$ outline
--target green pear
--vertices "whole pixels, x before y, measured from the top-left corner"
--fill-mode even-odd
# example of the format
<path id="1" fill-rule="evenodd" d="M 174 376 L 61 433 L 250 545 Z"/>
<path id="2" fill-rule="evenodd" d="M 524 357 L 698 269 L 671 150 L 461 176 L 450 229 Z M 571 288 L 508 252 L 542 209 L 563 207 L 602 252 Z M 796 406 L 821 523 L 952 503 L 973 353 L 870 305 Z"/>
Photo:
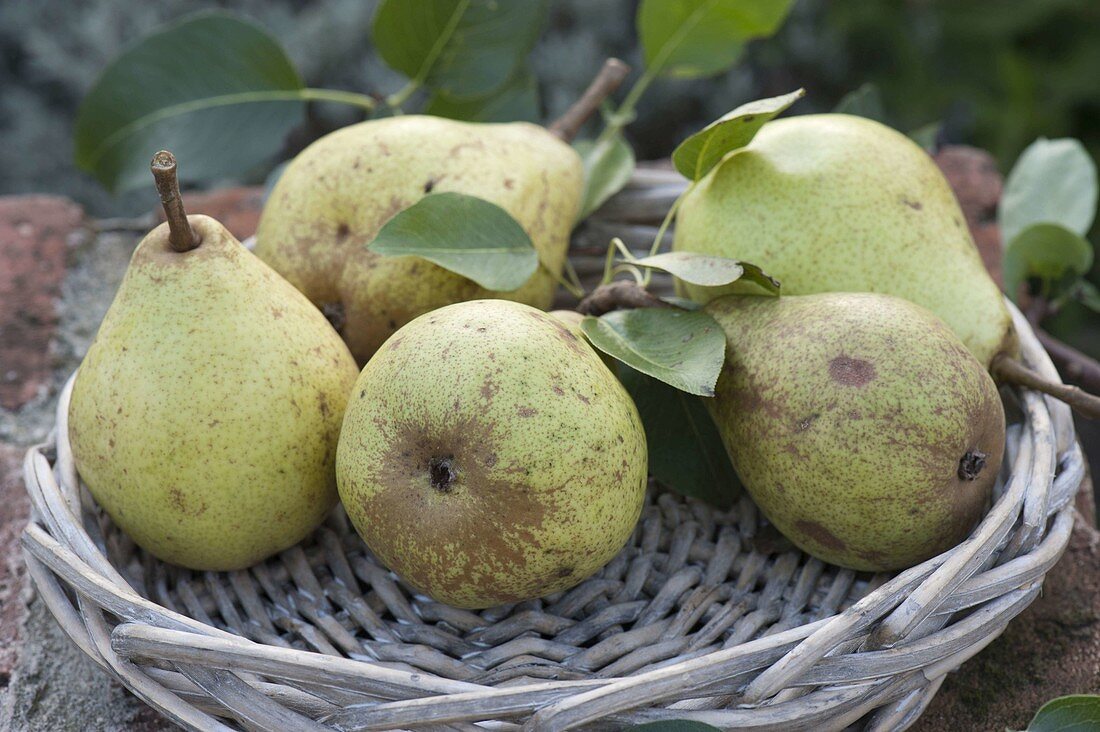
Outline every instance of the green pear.
<path id="1" fill-rule="evenodd" d="M 907 567 L 949 549 L 964 539 L 985 510 L 1004 450 L 1005 424 L 1002 404 L 992 378 L 945 324 L 924 308 L 885 294 L 829 294 L 778 297 L 729 296 L 712 301 L 706 308 L 727 333 L 727 358 L 712 400 L 706 400 L 739 476 L 761 510 L 784 535 L 805 551 L 825 561 L 857 570 L 892 570 Z"/>
<path id="2" fill-rule="evenodd" d="M 375 555 L 417 589 L 438 600 L 458 607 L 479 608 L 537 597 L 568 588 L 596 572 L 625 545 L 641 513 L 647 478 L 646 437 L 633 401 L 589 345 L 551 315 L 522 304 L 494 299 L 453 304 L 416 318 L 387 340 L 362 371 L 347 410 L 337 453 L 337 478 L 341 499 L 358 532 Z"/>
<path id="3" fill-rule="evenodd" d="M 586 316 L 574 310 L 568 310 L 560 309 L 549 311 L 549 314 L 564 323 L 574 334 L 578 339 L 585 340 L 581 324 Z M 594 349 L 601 359 L 612 373 L 618 378 L 618 360 L 611 356 L 597 349 Z"/>
<path id="4" fill-rule="evenodd" d="M 176 228 L 188 225 L 199 246 L 178 252 L 170 241 L 170 223 L 155 228 L 138 246 L 118 292 L 76 376 L 69 413 L 69 435 L 77 469 L 98 503 L 137 544 L 164 561 L 197 570 L 243 569 L 299 541 L 316 528 L 335 503 L 335 451 L 344 408 L 358 372 L 352 356 L 321 313 L 281 277 L 246 250 L 220 223 L 203 215 L 175 219 Z"/>
<path id="5" fill-rule="evenodd" d="M 841 113 L 792 117 L 766 123 L 748 146 L 729 155 L 682 201 L 676 223 L 674 249 L 735 258 L 757 264 L 781 282 L 784 294 L 802 295 L 824 292 L 879 292 L 898 296 L 928 308 L 946 323 L 987 369 L 997 353 L 1016 354 L 1016 336 L 1000 291 L 985 270 L 952 190 L 929 155 L 905 136 L 877 122 Z M 681 282 L 684 293 L 696 300 L 706 298 L 703 289 Z"/>
<path id="6" fill-rule="evenodd" d="M 543 309 L 549 307 L 566 255 L 570 231 L 580 204 L 583 182 L 581 161 L 571 147 L 542 127 L 526 123 L 489 124 L 467 123 L 426 116 L 407 115 L 355 124 L 324 136 L 297 156 L 278 180 L 264 209 L 258 228 L 256 254 L 284 276 L 325 312 L 342 312 L 342 334 L 358 361 L 363 364 L 388 336 L 416 316 L 450 303 L 488 297 L 516 300 Z M 465 278 L 417 257 L 382 257 L 365 248 L 390 218 L 431 192 L 447 191 L 476 196 L 500 206 L 515 218 L 531 238 L 540 259 L 540 268 L 519 290 L 491 293 Z"/>

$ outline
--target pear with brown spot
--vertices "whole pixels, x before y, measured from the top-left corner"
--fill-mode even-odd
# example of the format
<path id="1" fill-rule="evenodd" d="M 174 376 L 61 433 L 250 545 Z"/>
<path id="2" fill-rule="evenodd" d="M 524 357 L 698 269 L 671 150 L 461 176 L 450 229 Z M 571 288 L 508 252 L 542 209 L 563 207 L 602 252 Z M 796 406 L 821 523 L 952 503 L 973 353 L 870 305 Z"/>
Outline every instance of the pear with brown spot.
<path id="1" fill-rule="evenodd" d="M 488 297 L 516 300 L 543 309 L 549 307 L 564 264 L 571 229 L 579 209 L 583 183 L 581 160 L 571 147 L 546 129 L 529 123 L 486 124 L 462 122 L 427 116 L 408 115 L 359 123 L 331 133 L 310 145 L 293 160 L 276 183 L 258 224 L 256 254 L 285 277 L 323 310 L 336 313 L 341 333 L 358 361 L 364 364 L 384 340 L 416 316 L 450 303 Z M 529 235 L 539 256 L 539 268 L 527 282 L 512 292 L 490 292 L 472 281 L 418 257 L 381 256 L 366 248 L 387 221 L 425 196 L 440 192 L 455 192 L 482 198 L 508 211 Z"/>
<path id="2" fill-rule="evenodd" d="M 796 545 L 824 561 L 858 570 L 893 570 L 908 567 L 953 547 L 966 537 L 987 507 L 1004 450 L 1005 422 L 1001 400 L 989 374 L 945 324 L 924 308 L 886 294 L 827 294 L 779 297 L 731 296 L 711 301 L 706 309 L 722 325 L 727 337 L 727 357 L 712 400 L 706 400 L 740 478 L 767 518 Z"/>
<path id="3" fill-rule="evenodd" d="M 165 152 L 153 159 L 168 218 L 139 244 L 118 292 L 75 379 L 69 414 L 69 436 L 77 469 L 98 503 L 136 543 L 164 561 L 199 570 L 241 570 L 299 541 L 316 528 L 336 502 L 335 451 L 344 408 L 358 371 L 351 354 L 321 313 L 290 284 L 245 249 L 219 222 L 205 216 L 184 216 L 174 179 L 175 161 Z"/>
<path id="4" fill-rule="evenodd" d="M 647 477 L 646 439 L 637 411 L 627 392 L 584 340 L 553 316 L 522 304 L 498 300 L 479 300 L 447 306 L 413 320 L 388 340 L 363 369 L 348 407 L 337 453 L 337 475 L 341 500 L 360 535 L 377 557 L 414 587 L 440 601 L 461 607 L 478 608 L 538 597 L 571 587 L 596 572 L 625 545 L 641 513 Z"/>
<path id="5" fill-rule="evenodd" d="M 948 325 L 987 369 L 999 354 L 1014 356 L 1019 346 L 1001 291 L 986 272 L 951 188 L 931 157 L 907 137 L 878 122 L 841 113 L 799 116 L 767 122 L 749 145 L 729 155 L 684 198 L 676 221 L 674 249 L 734 258 L 759 264 L 783 284 L 783 294 L 802 295 L 826 292 L 881 292 L 905 298 L 932 311 Z M 684 292 L 696 300 L 707 297 L 705 289 L 680 282 Z"/>

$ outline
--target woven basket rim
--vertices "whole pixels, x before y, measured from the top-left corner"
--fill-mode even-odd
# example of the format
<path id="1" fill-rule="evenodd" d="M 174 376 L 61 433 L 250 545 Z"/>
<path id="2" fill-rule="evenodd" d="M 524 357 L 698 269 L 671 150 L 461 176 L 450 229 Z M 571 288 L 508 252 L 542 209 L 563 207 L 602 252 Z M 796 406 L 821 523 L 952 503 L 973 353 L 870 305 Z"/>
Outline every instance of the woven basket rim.
<path id="1" fill-rule="evenodd" d="M 949 551 L 894 576 L 839 613 L 701 655 L 609 677 L 525 682 L 518 685 L 467 682 L 420 670 L 412 672 L 375 662 L 255 642 L 141 597 L 108 558 L 103 536 L 88 521 L 90 497 L 80 491 L 66 436 L 70 380 L 59 404 L 57 428 L 50 441 L 27 452 L 23 470 L 35 513 L 22 538 L 30 576 L 50 611 L 80 649 L 147 703 L 186 729 L 227 730 L 226 718 L 248 729 L 375 729 L 431 723 L 474 729 L 469 723 L 497 719 L 531 729 L 568 729 L 606 718 L 615 723 L 680 718 L 755 729 L 839 729 L 858 721 L 868 729 L 905 729 L 924 709 L 948 673 L 993 640 L 1038 594 L 1045 574 L 1065 550 L 1074 518 L 1073 498 L 1084 475 L 1084 463 L 1067 406 L 1031 391 L 1017 391 L 1025 422 L 1013 427 L 1004 465 L 1012 467 L 993 506 L 968 539 Z M 1050 379 L 1059 376 L 1023 316 L 1009 303 L 1021 341 L 1024 362 Z M 678 703 L 677 699 L 721 699 L 722 705 Z M 367 693 L 371 703 L 347 703 Z"/>

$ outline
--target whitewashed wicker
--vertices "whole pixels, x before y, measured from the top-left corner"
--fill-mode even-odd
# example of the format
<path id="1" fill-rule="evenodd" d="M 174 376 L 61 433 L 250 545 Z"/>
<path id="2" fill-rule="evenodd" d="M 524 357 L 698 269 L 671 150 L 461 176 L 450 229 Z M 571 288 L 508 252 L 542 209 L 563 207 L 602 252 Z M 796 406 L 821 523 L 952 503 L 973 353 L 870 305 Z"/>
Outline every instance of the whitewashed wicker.
<path id="1" fill-rule="evenodd" d="M 25 478 L 35 511 L 23 538 L 28 568 L 41 597 L 75 644 L 144 701 L 185 728 L 200 730 L 530 729 L 613 728 L 660 719 L 694 719 L 724 728 L 762 730 L 904 729 L 920 715 L 949 672 L 990 643 L 1039 593 L 1043 579 L 1067 545 L 1074 517 L 1073 499 L 1085 471 L 1067 407 L 1033 392 L 1019 392 L 994 504 L 967 540 L 952 550 L 897 575 L 863 575 L 823 564 L 758 531 L 764 523 L 747 497 L 726 513 L 654 488 L 630 544 L 603 571 L 565 594 L 479 612 L 454 609 L 417 595 L 371 557 L 339 509 L 310 539 L 250 570 L 223 574 L 192 572 L 164 565 L 137 548 L 109 522 L 78 481 L 66 432 L 71 380 L 60 401 L 54 435 L 26 454 Z M 1026 363 L 1052 379 L 1058 376 L 1024 319 L 1014 312 Z"/>

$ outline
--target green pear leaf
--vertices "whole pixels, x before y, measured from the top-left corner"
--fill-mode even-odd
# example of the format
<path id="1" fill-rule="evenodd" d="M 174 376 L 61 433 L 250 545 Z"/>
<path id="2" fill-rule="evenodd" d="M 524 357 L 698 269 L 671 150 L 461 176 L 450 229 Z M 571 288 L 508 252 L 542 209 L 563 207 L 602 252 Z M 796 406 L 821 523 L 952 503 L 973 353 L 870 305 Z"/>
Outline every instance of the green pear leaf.
<path id="1" fill-rule="evenodd" d="M 886 116 L 885 109 L 880 89 L 876 84 L 868 82 L 848 93 L 841 99 L 833 109 L 834 113 L 854 115 L 885 123 Z"/>
<path id="2" fill-rule="evenodd" d="M 1007 177 L 999 206 L 998 215 L 1003 242 L 1008 243 L 1030 225 L 1043 222 L 1058 224 L 1080 235 L 1085 235 L 1090 228 L 1096 213 L 1098 190 L 1096 166 L 1081 143 L 1071 138 L 1052 140 L 1040 138 L 1025 149 Z"/>
<path id="3" fill-rule="evenodd" d="M 538 122 L 540 115 L 538 87 L 535 77 L 527 67 L 521 67 L 517 74 L 503 86 L 486 96 L 468 99 L 457 99 L 442 91 L 435 92 L 428 101 L 424 112 L 431 115 L 470 122 L 506 122 L 517 121 Z"/>
<path id="4" fill-rule="evenodd" d="M 589 341 L 600 350 L 633 368 L 690 394 L 714 397 L 714 388 L 725 357 L 725 336 L 717 322 L 705 311 L 689 311 L 673 308 L 645 308 L 610 312 L 598 318 L 586 317 L 580 325 Z"/>
<path id="5" fill-rule="evenodd" d="M 772 35 L 787 16 L 793 0 L 642 0 L 637 12 L 636 25 L 648 74 L 684 78 L 699 78 L 713 75 L 728 69 L 737 61 L 747 41 Z"/>
<path id="6" fill-rule="evenodd" d="M 673 152 L 672 161 L 677 170 L 688 179 L 695 181 L 702 179 L 727 154 L 748 144 L 763 125 L 789 107 L 806 93 L 802 88 L 786 95 L 750 102 L 740 106 L 684 140 Z"/>
<path id="7" fill-rule="evenodd" d="M 272 158 L 291 129 L 303 120 L 306 91 L 296 70 L 276 40 L 258 26 L 223 12 L 205 12 L 162 27 L 122 53 L 106 68 L 82 102 L 75 124 L 74 149 L 75 165 L 96 177 L 108 190 L 117 191 L 150 185 L 149 160 L 158 149 L 170 149 L 180 162 L 179 177 L 186 181 L 204 181 L 235 176 Z"/>
<path id="8" fill-rule="evenodd" d="M 1048 288 L 1069 276 L 1074 280 L 1089 270 L 1093 260 L 1092 245 L 1080 235 L 1060 225 L 1051 223 L 1038 223 L 1029 226 L 1020 232 L 1009 242 L 1004 254 L 1003 273 L 1006 293 L 1015 301 L 1019 294 L 1021 284 L 1028 278 L 1037 278 L 1044 281 Z M 1047 292 L 1050 297 L 1056 294 Z"/>
<path id="9" fill-rule="evenodd" d="M 1026 732 L 1094 732 L 1100 728 L 1100 695 L 1070 695 L 1056 698 L 1044 704 L 1038 711 L 1027 727 Z"/>
<path id="10" fill-rule="evenodd" d="M 716 427 L 700 397 L 675 388 L 621 364 L 617 374 L 637 406 L 646 434 L 649 473 L 664 485 L 681 494 L 699 499 L 722 509 L 728 508 L 740 492 L 740 484 Z"/>
<path id="11" fill-rule="evenodd" d="M 937 146 L 938 141 L 943 128 L 943 123 L 939 121 L 934 121 L 921 126 L 909 132 L 908 137 L 921 147 L 927 151 L 934 152 Z"/>
<path id="12" fill-rule="evenodd" d="M 635 157 L 631 147 L 618 131 L 606 140 L 599 141 L 581 140 L 574 143 L 574 148 L 581 157 L 584 168 L 584 190 L 582 196 L 582 205 L 577 220 L 583 220 L 600 207 L 605 201 L 623 188 L 631 179 L 635 166 Z"/>
<path id="13" fill-rule="evenodd" d="M 373 20 L 373 37 L 376 49 L 387 65 L 409 77 L 413 82 L 444 92 L 454 99 L 476 98 L 486 96 L 506 84 L 513 76 L 536 41 L 547 16 L 548 0 L 382 0 Z"/>
<path id="14" fill-rule="evenodd" d="M 499 291 L 515 290 L 526 282 L 538 268 L 538 257 L 529 236 L 510 214 L 497 205 L 476 197 L 452 192 L 429 194 L 390 219 L 368 246 L 371 251 L 388 256 L 415 256 L 425 259 L 471 280 L 487 289 Z"/>
<path id="15" fill-rule="evenodd" d="M 720 288 L 740 280 L 752 281 L 771 294 L 779 295 L 780 283 L 768 275 L 758 266 L 732 259 L 689 252 L 666 252 L 634 260 L 631 264 L 669 273 L 681 280 L 698 286 Z M 722 290 L 715 290 L 713 297 L 728 293 Z"/>

